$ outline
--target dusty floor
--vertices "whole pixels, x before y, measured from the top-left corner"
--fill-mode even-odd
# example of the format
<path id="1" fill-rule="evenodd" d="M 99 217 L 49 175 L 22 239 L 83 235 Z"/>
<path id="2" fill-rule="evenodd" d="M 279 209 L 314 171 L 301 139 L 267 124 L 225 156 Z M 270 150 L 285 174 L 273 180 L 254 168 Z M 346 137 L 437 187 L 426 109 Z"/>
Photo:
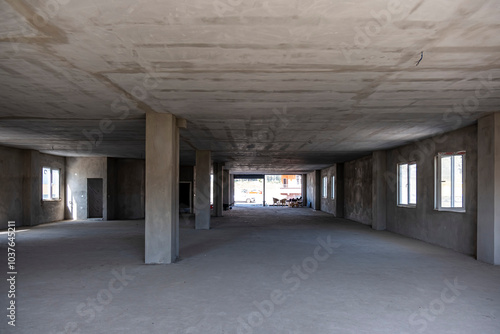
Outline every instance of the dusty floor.
<path id="1" fill-rule="evenodd" d="M 386 232 L 376 232 L 366 226 L 309 209 L 238 207 L 219 218 L 213 218 L 211 231 L 197 231 L 193 229 L 193 219 L 181 216 L 181 260 L 173 265 L 143 265 L 144 243 L 144 221 L 76 221 L 42 225 L 17 234 L 17 316 L 15 328 L 8 326 L 5 314 L 0 319 L 0 333 L 267 333 L 357 333 L 467 333 L 500 334 L 500 268 L 478 262 L 472 258 L 452 251 Z M 4 279 L 0 285 L 3 311 L 6 315 L 8 287 Z M 6 268 L 6 234 L 2 233 L 2 268 Z"/>

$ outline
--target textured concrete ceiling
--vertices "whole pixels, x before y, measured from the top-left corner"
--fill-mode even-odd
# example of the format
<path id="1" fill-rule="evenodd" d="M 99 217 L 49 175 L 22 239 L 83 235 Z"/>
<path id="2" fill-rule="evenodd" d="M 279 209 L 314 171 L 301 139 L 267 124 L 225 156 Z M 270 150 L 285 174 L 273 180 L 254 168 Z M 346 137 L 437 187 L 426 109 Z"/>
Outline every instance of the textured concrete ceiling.
<path id="1" fill-rule="evenodd" d="M 188 121 L 188 128 L 181 131 L 181 155 L 183 164 L 194 164 L 194 149 L 213 150 L 213 160 L 223 162 L 234 171 L 307 171 L 368 154 L 372 151 L 396 146 L 473 123 L 482 115 L 500 110 L 500 2 L 496 0 L 368 0 L 356 1 L 310 0 L 291 1 L 237 0 L 194 0 L 190 1 L 142 0 L 99 1 L 81 0 L 0 0 L 0 144 L 69 156 L 80 155 L 144 158 L 145 116 L 146 111 L 169 112 Z"/>

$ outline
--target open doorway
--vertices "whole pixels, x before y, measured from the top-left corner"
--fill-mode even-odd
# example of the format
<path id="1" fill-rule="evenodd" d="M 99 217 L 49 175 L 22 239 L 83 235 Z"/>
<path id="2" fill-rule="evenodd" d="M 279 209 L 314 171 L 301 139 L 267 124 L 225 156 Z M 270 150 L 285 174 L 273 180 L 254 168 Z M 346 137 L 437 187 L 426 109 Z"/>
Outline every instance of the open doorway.
<path id="1" fill-rule="evenodd" d="M 270 205 L 278 205 L 282 206 L 287 205 L 294 201 L 298 203 L 302 200 L 302 175 L 266 175 L 265 190 L 266 202 Z"/>
<path id="2" fill-rule="evenodd" d="M 88 218 L 103 218 L 103 178 L 87 178 L 87 200 Z"/>
<path id="3" fill-rule="evenodd" d="M 181 213 L 192 213 L 192 183 L 188 181 L 181 181 L 179 185 L 179 208 Z"/>
<path id="4" fill-rule="evenodd" d="M 235 176 L 234 185 L 234 202 L 237 207 L 239 205 L 244 206 L 262 206 L 264 199 L 264 176 L 245 176 L 243 177 Z"/>

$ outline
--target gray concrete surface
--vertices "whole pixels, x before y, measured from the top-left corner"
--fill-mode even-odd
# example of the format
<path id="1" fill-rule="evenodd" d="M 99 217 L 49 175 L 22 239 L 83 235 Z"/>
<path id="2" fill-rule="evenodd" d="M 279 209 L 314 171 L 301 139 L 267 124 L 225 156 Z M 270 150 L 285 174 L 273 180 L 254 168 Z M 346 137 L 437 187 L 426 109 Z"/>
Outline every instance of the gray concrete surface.
<path id="1" fill-rule="evenodd" d="M 372 228 L 376 230 L 386 230 L 387 214 L 386 216 L 387 208 L 387 182 L 386 178 L 387 168 L 387 155 L 386 151 L 375 151 L 372 155 L 372 196 Z"/>
<path id="2" fill-rule="evenodd" d="M 146 141 L 146 180 L 145 225 L 145 262 L 151 264 L 174 263 L 178 257 L 179 253 L 179 133 L 176 117 L 170 114 L 152 112 L 147 114 Z"/>
<path id="3" fill-rule="evenodd" d="M 387 152 L 387 168 L 386 179 L 388 183 L 387 204 L 387 229 L 394 232 L 422 240 L 471 255 L 476 253 L 477 225 L 478 174 L 477 151 L 477 126 L 474 125 L 398 148 Z M 438 152 L 455 152 L 466 150 L 466 182 L 465 187 L 466 195 L 465 199 L 466 213 L 440 211 L 434 210 L 435 175 L 434 158 Z M 398 162 L 417 161 L 417 204 L 415 208 L 397 207 L 397 182 L 396 166 Z"/>
<path id="4" fill-rule="evenodd" d="M 374 231 L 368 226 L 305 208 L 257 207 L 248 208 L 236 207 L 222 217 L 212 219 L 212 231 L 194 230 L 194 218 L 180 217 L 180 261 L 172 265 L 149 266 L 143 264 L 144 221 L 78 221 L 41 225 L 18 233 L 18 289 L 17 294 L 18 316 L 15 330 L 7 327 L 5 317 L 0 322 L 0 333 L 12 334 L 78 333 L 107 334 L 119 333 L 156 334 L 231 334 L 244 333 L 267 334 L 271 333 L 296 334 L 411 334 L 422 333 L 445 334 L 496 334 L 500 332 L 500 267 L 491 266 L 459 253 L 385 231 Z M 1 312 L 5 313 L 6 294 L 1 293 Z M 6 280 L 0 280 L 0 291 L 7 291 Z M 0 253 L 6 253 L 5 244 L 2 240 Z M 2 256 L 0 262 L 4 268 L 6 257 Z"/>
<path id="5" fill-rule="evenodd" d="M 0 147 L 0 165 L 1 171 L 0 180 L 1 184 L 0 189 L 0 228 L 7 228 L 7 221 L 15 221 L 17 226 L 32 226 L 43 223 L 55 221 L 63 220 L 65 216 L 65 193 L 66 165 L 64 157 L 55 156 L 44 154 L 31 150 L 23 150 Z M 59 186 L 60 199 L 51 201 L 42 201 L 42 167 L 56 168 L 60 169 L 60 188 Z"/>
<path id="6" fill-rule="evenodd" d="M 196 153 L 196 166 L 195 189 L 194 206 L 196 221 L 196 229 L 210 229 L 211 210 L 210 207 L 211 188 L 210 184 L 211 164 L 211 152 L 206 150 L 202 151 L 198 150 Z"/>
<path id="7" fill-rule="evenodd" d="M 215 162 L 227 162 L 226 168 L 236 171 L 311 171 L 369 154 L 373 151 L 391 148 L 456 127 L 456 118 L 461 119 L 461 126 L 469 125 L 486 113 L 497 111 L 500 103 L 499 78 L 500 38 L 497 25 L 500 12 L 497 0 L 419 0 L 397 1 L 382 0 L 338 1 L 321 0 L 292 2 L 259 0 L 247 1 L 124 1 L 56 0 L 52 1 L 4 0 L 0 2 L 0 112 L 0 144 L 64 155 L 93 155 L 128 158 L 144 158 L 145 113 L 149 111 L 168 112 L 188 120 L 189 127 L 182 131 L 181 149 L 183 160 L 194 165 L 195 149 L 211 150 Z M 415 67 L 423 50 L 423 60 Z"/>
<path id="8" fill-rule="evenodd" d="M 500 265 L 500 114 L 497 113 L 479 120 L 478 127 L 478 139 L 477 143 L 478 147 L 478 177 L 477 187 L 478 191 L 477 206 L 477 258 L 482 261 L 492 264 Z"/>
<path id="9" fill-rule="evenodd" d="M 212 188 L 213 194 L 213 214 L 217 217 L 223 216 L 223 198 L 224 176 L 223 170 L 224 164 L 215 162 L 213 164 L 213 190 Z"/>
<path id="10" fill-rule="evenodd" d="M 66 181 L 67 185 L 66 214 L 66 219 L 86 219 L 88 216 L 88 205 L 87 182 L 87 178 L 103 178 L 103 217 L 107 217 L 107 197 L 107 186 L 108 182 L 107 177 L 107 159 L 103 157 L 97 158 L 75 158 L 70 157 L 66 159 L 67 177 Z"/>
<path id="11" fill-rule="evenodd" d="M 344 217 L 356 221 L 361 222 L 368 225 L 372 224 L 372 169 L 372 158 L 371 155 L 366 157 L 347 162 L 344 165 Z"/>
<path id="12" fill-rule="evenodd" d="M 332 176 L 336 175 L 337 166 L 335 164 L 328 168 L 321 170 L 321 178 L 323 181 L 323 177 L 327 177 L 328 181 L 328 190 L 326 198 L 321 197 L 321 211 L 330 213 L 337 217 L 336 209 L 337 205 L 336 201 L 338 196 L 343 196 L 343 194 L 335 194 L 337 195 L 335 199 L 332 199 L 331 194 L 331 188 Z"/>

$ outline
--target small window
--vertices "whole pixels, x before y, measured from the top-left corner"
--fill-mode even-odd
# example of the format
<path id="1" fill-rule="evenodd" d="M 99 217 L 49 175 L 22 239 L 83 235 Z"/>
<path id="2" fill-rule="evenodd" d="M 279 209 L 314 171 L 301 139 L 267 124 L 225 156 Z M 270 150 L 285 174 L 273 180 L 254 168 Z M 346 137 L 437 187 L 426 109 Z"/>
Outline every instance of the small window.
<path id="1" fill-rule="evenodd" d="M 331 199 L 335 199 L 335 176 L 332 176 L 331 179 Z"/>
<path id="2" fill-rule="evenodd" d="M 42 200 L 60 200 L 60 169 L 52 169 L 48 167 L 42 167 Z"/>
<path id="3" fill-rule="evenodd" d="M 443 211 L 452 211 L 465 212 L 465 154 L 464 150 L 459 152 L 449 153 L 439 153 L 436 158 L 435 169 L 436 178 L 435 197 L 435 209 Z"/>
<path id="4" fill-rule="evenodd" d="M 403 163 L 398 165 L 398 205 L 403 206 L 416 206 L 417 200 L 417 167 L 416 163 Z"/>
<path id="5" fill-rule="evenodd" d="M 328 179 L 325 175 L 325 177 L 323 177 L 323 198 L 327 198 L 328 183 Z"/>

